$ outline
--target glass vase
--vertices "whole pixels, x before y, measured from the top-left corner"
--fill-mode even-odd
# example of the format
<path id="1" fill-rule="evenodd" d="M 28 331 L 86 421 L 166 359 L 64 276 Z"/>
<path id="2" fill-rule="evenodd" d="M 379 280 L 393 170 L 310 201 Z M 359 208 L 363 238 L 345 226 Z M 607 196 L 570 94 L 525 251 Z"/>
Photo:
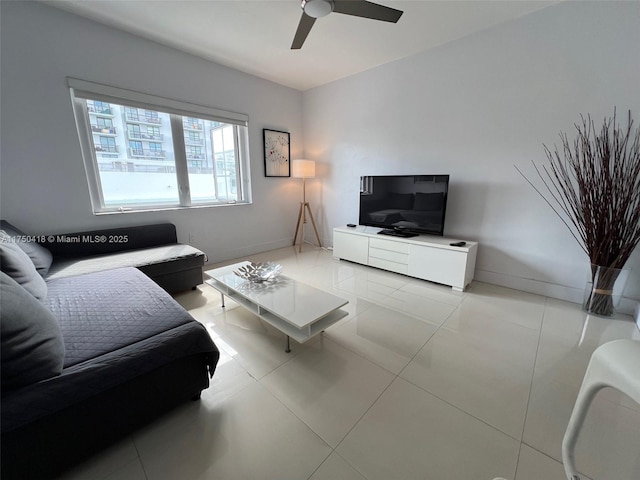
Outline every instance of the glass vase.
<path id="1" fill-rule="evenodd" d="M 591 275 L 585 287 L 583 308 L 587 313 L 604 317 L 611 317 L 615 314 L 615 310 L 619 304 L 630 272 L 629 269 L 621 269 L 595 265 L 591 265 Z"/>

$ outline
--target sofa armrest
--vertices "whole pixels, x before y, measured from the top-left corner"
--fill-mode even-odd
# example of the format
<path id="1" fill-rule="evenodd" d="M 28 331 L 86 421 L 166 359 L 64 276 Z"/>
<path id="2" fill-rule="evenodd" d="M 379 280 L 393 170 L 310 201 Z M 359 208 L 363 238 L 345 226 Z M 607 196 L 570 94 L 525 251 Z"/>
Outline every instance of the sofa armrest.
<path id="1" fill-rule="evenodd" d="M 175 226 L 170 223 L 157 224 L 88 231 L 47 236 L 42 245 L 48 249 L 56 257 L 82 257 L 94 255 L 101 255 L 177 243 L 177 236 Z"/>

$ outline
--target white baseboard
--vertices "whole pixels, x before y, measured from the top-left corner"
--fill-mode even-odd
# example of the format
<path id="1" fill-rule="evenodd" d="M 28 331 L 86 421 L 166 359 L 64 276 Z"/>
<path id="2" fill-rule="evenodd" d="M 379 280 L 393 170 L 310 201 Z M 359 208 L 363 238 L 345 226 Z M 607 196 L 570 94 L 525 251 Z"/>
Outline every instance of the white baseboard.
<path id="1" fill-rule="evenodd" d="M 474 279 L 480 281 L 541 295 L 568 301 L 575 303 L 581 303 L 583 299 L 584 291 L 583 289 L 558 285 L 537 280 L 524 278 L 511 275 L 476 269 Z"/>
<path id="2" fill-rule="evenodd" d="M 474 279 L 480 281 L 527 292 L 575 303 L 583 303 L 584 289 L 554 284 L 537 280 L 524 278 L 505 274 L 476 269 Z M 637 300 L 631 298 L 623 297 L 619 305 L 616 310 L 622 314 L 635 315 L 636 321 L 640 327 L 639 314 L 636 309 L 639 304 Z"/>
<path id="3" fill-rule="evenodd" d="M 233 259 L 237 259 L 251 255 L 278 249 L 292 245 L 290 237 L 281 240 L 265 243 L 260 243 L 249 245 L 244 245 L 240 248 L 219 250 L 214 254 L 207 253 L 208 259 L 207 265 L 211 264 L 211 265 Z"/>

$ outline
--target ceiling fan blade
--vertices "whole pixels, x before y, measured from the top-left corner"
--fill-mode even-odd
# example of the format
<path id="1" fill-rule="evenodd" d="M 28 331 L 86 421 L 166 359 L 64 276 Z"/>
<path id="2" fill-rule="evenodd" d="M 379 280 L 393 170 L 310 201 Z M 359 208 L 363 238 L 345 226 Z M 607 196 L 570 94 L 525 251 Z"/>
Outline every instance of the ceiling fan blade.
<path id="1" fill-rule="evenodd" d="M 403 13 L 402 11 L 364 0 L 334 0 L 334 7 L 333 11 L 339 13 L 383 21 L 395 23 L 399 20 Z"/>
<path id="2" fill-rule="evenodd" d="M 317 19 L 309 16 L 303 12 L 296 32 L 290 49 L 300 49 L 304 43 L 312 27 L 316 20 Z"/>

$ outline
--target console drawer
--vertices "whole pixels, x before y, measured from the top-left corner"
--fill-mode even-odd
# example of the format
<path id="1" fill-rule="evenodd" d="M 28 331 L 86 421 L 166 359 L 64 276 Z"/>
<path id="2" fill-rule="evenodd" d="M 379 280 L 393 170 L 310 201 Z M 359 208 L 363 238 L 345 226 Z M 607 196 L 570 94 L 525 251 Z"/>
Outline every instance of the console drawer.
<path id="1" fill-rule="evenodd" d="M 408 274 L 408 270 L 409 266 L 407 264 L 403 264 L 386 260 L 381 258 L 369 257 L 369 265 L 375 267 L 401 274 Z"/>
<path id="2" fill-rule="evenodd" d="M 372 248 L 391 251 L 405 254 L 409 254 L 409 244 L 386 239 L 376 238 L 371 238 L 369 245 Z"/>
<path id="3" fill-rule="evenodd" d="M 371 262 L 372 259 L 379 259 L 401 264 L 408 265 L 408 260 L 409 256 L 408 253 L 406 254 L 388 250 L 386 250 L 370 247 L 369 252 L 369 261 Z"/>
<path id="4" fill-rule="evenodd" d="M 407 275 L 409 267 L 408 265 L 409 261 L 408 248 L 406 252 L 397 250 L 405 250 L 402 248 L 397 248 L 394 250 L 382 248 L 376 248 L 380 246 L 385 247 L 396 247 L 397 242 L 381 241 L 376 241 L 379 239 L 371 239 L 371 242 L 375 241 L 375 248 L 372 244 L 369 249 L 369 265 L 372 266 L 390 271 Z M 404 247 L 400 243 L 399 247 Z"/>

